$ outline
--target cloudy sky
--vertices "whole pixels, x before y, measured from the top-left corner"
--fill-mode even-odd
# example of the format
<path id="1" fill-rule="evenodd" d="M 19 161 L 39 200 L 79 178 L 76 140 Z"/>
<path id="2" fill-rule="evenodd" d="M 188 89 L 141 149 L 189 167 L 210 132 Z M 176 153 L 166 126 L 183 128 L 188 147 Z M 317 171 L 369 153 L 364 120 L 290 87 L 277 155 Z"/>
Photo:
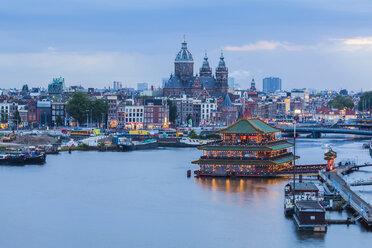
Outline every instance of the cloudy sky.
<path id="1" fill-rule="evenodd" d="M 45 86 L 54 77 L 64 76 L 67 85 L 81 84 L 87 87 L 101 87 L 108 86 L 115 80 L 122 81 L 124 85 L 134 87 L 137 82 L 146 82 L 160 86 L 162 78 L 168 77 L 173 70 L 173 62 L 184 33 L 195 62 L 195 71 L 200 68 L 205 51 L 208 52 L 211 67 L 216 68 L 220 51 L 223 50 L 230 75 L 243 87 L 248 87 L 250 80 L 255 77 L 258 88 L 262 88 L 262 78 L 268 76 L 278 76 L 283 78 L 283 89 L 300 88 L 335 89 L 346 88 L 356 90 L 372 90 L 372 1 L 368 0 L 283 0 L 200 0 L 196 1 L 178 0 L 101 0 L 2 0 L 0 6 L 0 87 L 20 87 L 25 83 L 34 86 L 40 85 Z"/>

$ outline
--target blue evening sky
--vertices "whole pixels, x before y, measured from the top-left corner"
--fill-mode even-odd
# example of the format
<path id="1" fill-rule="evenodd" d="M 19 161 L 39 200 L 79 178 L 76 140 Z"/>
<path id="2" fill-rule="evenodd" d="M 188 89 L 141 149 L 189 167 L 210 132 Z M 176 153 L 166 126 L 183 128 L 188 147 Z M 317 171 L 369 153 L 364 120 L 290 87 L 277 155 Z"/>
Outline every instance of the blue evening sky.
<path id="1" fill-rule="evenodd" d="M 79 84 L 88 87 L 102 87 L 111 85 L 113 80 L 122 81 L 125 86 L 135 87 L 137 82 L 145 82 L 159 86 L 162 78 L 168 77 L 173 71 L 173 62 L 184 33 L 195 62 L 194 70 L 198 71 L 207 50 L 211 67 L 216 67 L 221 49 L 223 50 L 230 75 L 243 87 L 248 87 L 250 80 L 255 77 L 258 88 L 262 88 L 262 78 L 268 76 L 278 76 L 283 78 L 283 89 L 300 88 L 339 89 L 344 87 L 355 90 L 372 90 L 372 0 L 283 0 L 231 0 L 227 1 L 211 0 L 188 1 L 172 0 L 143 1 L 111 0 L 102 1 L 94 0 L 2 0 L 0 4 L 0 87 L 20 87 L 25 83 L 34 86 L 40 85 L 45 87 L 53 77 L 61 76 L 65 78 L 67 86 Z"/>

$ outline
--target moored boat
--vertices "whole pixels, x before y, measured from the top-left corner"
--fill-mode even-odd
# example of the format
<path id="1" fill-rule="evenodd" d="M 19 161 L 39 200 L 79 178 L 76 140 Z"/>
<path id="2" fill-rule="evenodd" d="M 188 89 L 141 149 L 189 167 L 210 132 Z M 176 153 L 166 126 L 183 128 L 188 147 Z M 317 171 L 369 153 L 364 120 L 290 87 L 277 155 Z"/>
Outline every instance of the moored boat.
<path id="1" fill-rule="evenodd" d="M 125 141 L 120 143 L 119 146 L 122 150 L 135 150 L 150 149 L 157 148 L 158 146 L 158 141 L 155 139 L 147 139 L 149 140 L 137 141 Z"/>
<path id="2" fill-rule="evenodd" d="M 10 153 L 0 154 L 0 165 L 18 165 L 37 164 L 44 164 L 46 161 L 46 155 L 43 151 L 43 153 L 38 153 L 35 152 L 31 153 Z"/>

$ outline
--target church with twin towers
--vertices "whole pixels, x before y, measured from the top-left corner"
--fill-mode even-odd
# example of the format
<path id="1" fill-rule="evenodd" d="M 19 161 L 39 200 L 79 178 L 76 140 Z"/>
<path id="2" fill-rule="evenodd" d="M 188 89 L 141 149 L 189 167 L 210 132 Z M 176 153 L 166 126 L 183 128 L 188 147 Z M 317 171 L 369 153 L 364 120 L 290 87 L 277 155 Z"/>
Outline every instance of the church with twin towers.
<path id="1" fill-rule="evenodd" d="M 166 83 L 163 90 L 164 96 L 177 95 L 185 94 L 192 97 L 199 97 L 200 94 L 207 92 L 210 96 L 223 97 L 227 94 L 228 88 L 228 69 L 225 64 L 224 57 L 221 51 L 219 62 L 214 75 L 212 73 L 212 69 L 209 64 L 207 55 L 206 53 L 201 67 L 198 74 L 194 75 L 194 62 L 192 54 L 189 52 L 185 38 L 184 38 L 181 44 L 181 49 L 176 56 L 174 63 L 174 72 Z"/>

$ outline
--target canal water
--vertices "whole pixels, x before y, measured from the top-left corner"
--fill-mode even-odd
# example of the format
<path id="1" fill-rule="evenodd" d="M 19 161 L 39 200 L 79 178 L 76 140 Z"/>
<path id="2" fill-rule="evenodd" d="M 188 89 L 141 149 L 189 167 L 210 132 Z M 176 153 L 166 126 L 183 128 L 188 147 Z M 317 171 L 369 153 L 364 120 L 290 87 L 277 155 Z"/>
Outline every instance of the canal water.
<path id="1" fill-rule="evenodd" d="M 369 247 L 372 239 L 372 232 L 359 225 L 330 225 L 326 234 L 305 234 L 297 232 L 292 219 L 286 218 L 283 213 L 283 187 L 287 183 L 287 179 L 210 179 L 186 178 L 186 169 L 197 169 L 189 163 L 200 156 L 201 152 L 192 148 L 160 148 L 156 150 L 125 152 L 76 152 L 48 156 L 45 166 L 0 167 L 0 248 L 29 247 L 153 247 L 292 247 Z M 366 140 L 331 138 L 322 139 L 299 139 L 297 149 L 301 158 L 299 163 L 323 163 L 323 154 L 327 146 L 331 146 L 338 154 L 339 161 L 349 159 L 362 163 L 372 161 L 368 150 L 363 150 L 362 145 Z M 356 173 L 364 177 L 372 177 L 372 169 L 366 169 Z M 364 195 L 368 197 L 372 195 L 372 186 L 362 189 Z"/>

